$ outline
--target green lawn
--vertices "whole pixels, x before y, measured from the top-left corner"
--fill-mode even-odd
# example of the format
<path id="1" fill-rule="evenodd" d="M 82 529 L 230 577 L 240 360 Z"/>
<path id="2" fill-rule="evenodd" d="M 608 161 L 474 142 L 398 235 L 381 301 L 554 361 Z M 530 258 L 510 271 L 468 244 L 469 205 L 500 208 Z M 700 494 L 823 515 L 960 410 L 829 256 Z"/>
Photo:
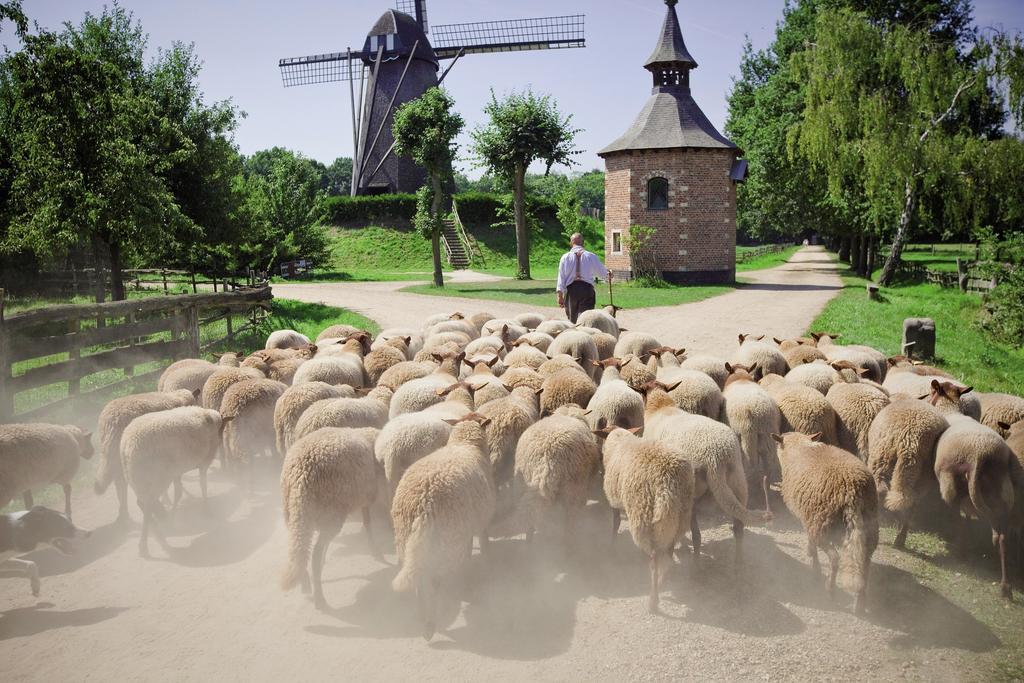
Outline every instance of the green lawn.
<path id="1" fill-rule="evenodd" d="M 974 321 L 983 313 L 981 297 L 929 284 L 903 285 L 881 289 L 881 301 L 873 302 L 867 299 L 864 279 L 847 274 L 843 277 L 845 288 L 815 320 L 810 330 L 842 333 L 841 343 L 870 345 L 889 355 L 900 354 L 902 322 L 907 317 L 929 317 L 935 319 L 937 335 L 937 364 L 980 391 L 997 391 L 1024 395 L 1024 349 L 1016 349 L 990 339 L 974 325 Z"/>
<path id="2" fill-rule="evenodd" d="M 788 262 L 791 257 L 802 247 L 799 246 L 793 246 L 778 252 L 763 255 L 746 262 L 737 263 L 736 268 L 737 272 L 743 272 L 773 268 Z M 748 248 L 742 247 L 737 247 L 737 255 L 743 251 L 756 249 L 757 247 Z"/>
<path id="3" fill-rule="evenodd" d="M 504 301 L 540 306 L 556 306 L 555 279 L 523 281 L 513 280 L 490 283 L 467 283 L 436 288 L 430 285 L 417 285 L 405 288 L 400 291 L 439 296 L 447 296 Z M 725 285 L 697 286 L 666 286 L 657 288 L 641 287 L 632 283 L 616 283 L 614 287 L 614 301 L 616 305 L 629 309 L 689 303 L 732 291 L 733 287 Z M 597 287 L 597 307 L 609 304 L 607 285 L 599 283 Z"/>

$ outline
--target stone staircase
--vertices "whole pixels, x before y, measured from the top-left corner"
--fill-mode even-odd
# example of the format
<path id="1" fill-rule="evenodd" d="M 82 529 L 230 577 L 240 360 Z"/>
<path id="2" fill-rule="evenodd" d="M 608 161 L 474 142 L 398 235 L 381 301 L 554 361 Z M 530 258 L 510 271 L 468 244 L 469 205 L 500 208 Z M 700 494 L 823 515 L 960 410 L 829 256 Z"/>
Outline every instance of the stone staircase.
<path id="1" fill-rule="evenodd" d="M 443 237 L 448 246 L 450 255 L 449 259 L 449 263 L 453 269 L 459 270 L 468 268 L 470 264 L 470 260 L 466 252 L 465 247 L 459 237 L 458 231 L 454 222 L 450 217 L 444 220 L 444 226 L 442 232 Z"/>

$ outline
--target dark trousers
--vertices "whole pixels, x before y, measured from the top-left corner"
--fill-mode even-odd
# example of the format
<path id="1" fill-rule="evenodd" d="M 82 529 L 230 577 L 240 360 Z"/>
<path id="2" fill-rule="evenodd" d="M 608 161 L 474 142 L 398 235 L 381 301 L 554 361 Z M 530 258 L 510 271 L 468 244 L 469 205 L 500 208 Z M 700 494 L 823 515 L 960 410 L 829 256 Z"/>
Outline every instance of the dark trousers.
<path id="1" fill-rule="evenodd" d="M 583 312 L 594 308 L 596 299 L 596 293 L 593 285 L 584 281 L 574 281 L 568 285 L 565 298 L 565 308 L 566 314 L 571 322 L 576 323 L 579 315 Z"/>

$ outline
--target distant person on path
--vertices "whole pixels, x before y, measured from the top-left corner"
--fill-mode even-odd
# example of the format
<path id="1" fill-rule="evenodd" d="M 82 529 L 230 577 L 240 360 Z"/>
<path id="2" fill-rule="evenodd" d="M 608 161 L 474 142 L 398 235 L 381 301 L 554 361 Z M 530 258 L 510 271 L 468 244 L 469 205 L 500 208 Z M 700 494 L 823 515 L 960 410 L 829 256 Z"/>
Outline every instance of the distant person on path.
<path id="1" fill-rule="evenodd" d="M 564 307 L 568 318 L 575 324 L 580 313 L 594 308 L 596 299 L 594 282 L 597 277 L 610 281 L 612 277 L 611 273 L 594 253 L 585 250 L 583 236 L 579 233 L 575 233 L 570 237 L 571 250 L 561 257 L 556 288 L 558 304 Z"/>

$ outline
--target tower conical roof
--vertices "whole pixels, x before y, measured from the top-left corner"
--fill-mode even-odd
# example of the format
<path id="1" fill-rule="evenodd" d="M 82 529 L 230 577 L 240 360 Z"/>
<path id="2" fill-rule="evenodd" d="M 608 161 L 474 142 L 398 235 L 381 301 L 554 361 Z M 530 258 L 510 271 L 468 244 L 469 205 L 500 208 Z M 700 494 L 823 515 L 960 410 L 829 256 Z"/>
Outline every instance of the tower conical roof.
<path id="1" fill-rule="evenodd" d="M 644 65 L 645 68 L 650 69 L 659 64 L 673 64 L 682 65 L 687 68 L 696 68 L 698 64 L 689 53 L 685 45 L 675 7 L 677 0 L 665 0 L 668 7 L 667 13 L 658 42 L 653 52 Z"/>

